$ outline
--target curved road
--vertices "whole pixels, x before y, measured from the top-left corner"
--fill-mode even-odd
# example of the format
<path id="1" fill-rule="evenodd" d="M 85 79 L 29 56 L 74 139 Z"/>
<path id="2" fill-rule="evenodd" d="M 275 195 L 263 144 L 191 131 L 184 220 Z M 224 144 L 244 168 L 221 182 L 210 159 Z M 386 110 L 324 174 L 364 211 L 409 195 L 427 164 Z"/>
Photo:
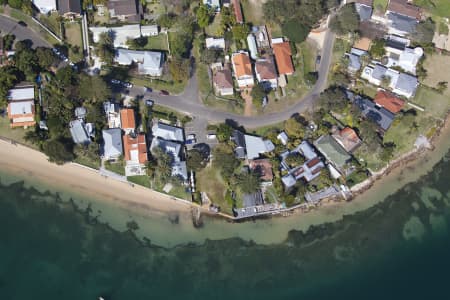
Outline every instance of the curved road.
<path id="1" fill-rule="evenodd" d="M 10 18 L 4 15 L 0 15 L 0 28 L 2 35 L 10 34 L 14 34 L 16 37 L 16 41 L 19 41 L 28 39 L 33 42 L 32 48 L 40 47 L 53 47 L 37 33 L 28 27 L 23 26 L 18 24 L 18 21 Z"/>
<path id="2" fill-rule="evenodd" d="M 222 122 L 227 119 L 232 119 L 244 127 L 253 128 L 265 126 L 281 122 L 289 118 L 295 113 L 304 112 L 312 109 L 315 100 L 325 87 L 330 67 L 335 36 L 328 30 L 325 37 L 325 41 L 321 53 L 321 61 L 319 69 L 319 77 L 316 83 L 310 92 L 291 106 L 280 112 L 273 113 L 256 116 L 245 116 L 227 112 L 219 111 L 211 107 L 205 106 L 199 98 L 197 80 L 195 75 L 190 79 L 188 84 L 183 93 L 179 95 L 162 96 L 155 92 L 145 92 L 143 87 L 136 86 L 130 89 L 130 96 L 142 95 L 153 100 L 158 104 L 208 121 L 213 123 L 218 122 Z"/>

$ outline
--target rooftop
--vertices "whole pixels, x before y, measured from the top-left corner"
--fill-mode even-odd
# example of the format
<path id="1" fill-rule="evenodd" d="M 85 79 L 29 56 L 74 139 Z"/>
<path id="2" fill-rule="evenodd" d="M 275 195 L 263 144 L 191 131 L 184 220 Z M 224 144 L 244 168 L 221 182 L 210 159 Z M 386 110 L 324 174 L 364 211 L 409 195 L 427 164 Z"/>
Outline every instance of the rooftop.
<path id="1" fill-rule="evenodd" d="M 122 132 L 120 128 L 114 128 L 110 129 L 106 129 L 102 131 L 102 134 L 104 142 L 103 150 L 103 154 L 106 159 L 115 158 L 116 158 L 123 154 L 122 137 Z"/>
<path id="2" fill-rule="evenodd" d="M 333 164 L 338 168 L 342 168 L 351 157 L 343 147 L 334 139 L 329 135 L 325 135 L 317 139 L 314 143 L 320 152 Z"/>
<path id="3" fill-rule="evenodd" d="M 272 45 L 279 74 L 284 75 L 288 75 L 294 73 L 294 67 L 293 65 L 291 56 L 292 54 L 289 42 L 280 42 L 282 43 L 278 43 L 272 44 Z"/>
<path id="4" fill-rule="evenodd" d="M 90 143 L 90 139 L 86 130 L 85 124 L 82 120 L 76 119 L 78 120 L 74 120 L 69 123 L 69 129 L 74 142 L 74 143 L 79 144 L 86 144 Z"/>
<path id="5" fill-rule="evenodd" d="M 333 134 L 332 136 L 346 151 L 350 153 L 354 150 L 360 145 L 362 141 L 361 140 L 353 129 L 349 127 L 347 127 Z"/>
<path id="6" fill-rule="evenodd" d="M 246 52 L 242 52 L 238 53 L 234 53 L 232 56 L 232 59 L 234 70 L 236 77 L 249 76 L 253 76 L 252 68 L 251 63 L 249 56 Z"/>
<path id="7" fill-rule="evenodd" d="M 256 136 L 246 135 L 244 136 L 245 140 L 245 145 L 246 149 L 247 157 L 249 160 L 253 159 L 258 158 L 260 154 L 267 153 L 272 151 L 276 148 L 270 140 L 264 140 L 260 137 Z"/>
<path id="8" fill-rule="evenodd" d="M 147 148 L 145 136 L 144 134 L 139 134 L 135 136 L 129 135 L 124 135 L 123 140 L 124 152 L 125 160 L 130 162 L 144 164 L 147 162 Z"/>
<path id="9" fill-rule="evenodd" d="M 382 107 L 378 108 L 374 102 L 366 98 L 356 95 L 351 100 L 361 111 L 362 115 L 374 122 L 384 130 L 386 130 L 389 128 L 395 117 L 393 113 Z"/>
<path id="10" fill-rule="evenodd" d="M 158 122 L 158 123 L 154 124 L 152 128 L 152 133 L 154 137 L 157 137 L 170 141 L 184 142 L 184 134 L 183 129 L 178 127 Z"/>
<path id="11" fill-rule="evenodd" d="M 354 43 L 353 47 L 359 49 L 366 51 L 368 51 L 370 48 L 371 43 L 371 39 L 370 39 L 366 37 L 363 37 Z"/>
<path id="12" fill-rule="evenodd" d="M 224 70 L 219 70 L 213 73 L 213 81 L 216 86 L 220 89 L 233 88 L 233 83 L 231 71 L 227 69 L 222 69 Z"/>
<path id="13" fill-rule="evenodd" d="M 252 170 L 259 174 L 262 180 L 265 181 L 272 181 L 274 176 L 272 168 L 272 164 L 269 159 L 258 159 L 256 160 L 252 160 L 249 165 L 251 170 Z"/>
<path id="14" fill-rule="evenodd" d="M 387 9 L 387 11 L 393 12 L 397 14 L 405 16 L 419 20 L 421 15 L 421 8 L 412 4 L 407 0 L 390 0 Z"/>
<path id="15" fill-rule="evenodd" d="M 397 97 L 391 93 L 383 90 L 379 90 L 376 95 L 374 99 L 375 103 L 380 106 L 383 107 L 391 112 L 395 114 L 399 112 L 403 107 L 405 103 L 405 101 Z"/>
<path id="16" fill-rule="evenodd" d="M 72 13 L 81 14 L 81 1 L 79 0 L 58 0 L 58 12 L 63 15 L 67 13 Z"/>
<path id="17" fill-rule="evenodd" d="M 259 76 L 261 80 L 267 80 L 276 79 L 277 75 L 275 65 L 272 58 L 269 58 L 265 59 L 258 59 L 255 64 L 255 70 L 256 72 Z"/>
<path id="18" fill-rule="evenodd" d="M 34 86 L 32 85 L 29 85 L 25 86 L 18 86 L 8 91 L 8 93 L 7 97 L 8 101 L 18 101 L 34 99 Z"/>
<path id="19" fill-rule="evenodd" d="M 122 129 L 130 129 L 134 130 L 136 127 L 135 117 L 134 113 L 134 109 L 128 108 L 124 108 L 120 110 L 120 114 L 121 122 Z"/>

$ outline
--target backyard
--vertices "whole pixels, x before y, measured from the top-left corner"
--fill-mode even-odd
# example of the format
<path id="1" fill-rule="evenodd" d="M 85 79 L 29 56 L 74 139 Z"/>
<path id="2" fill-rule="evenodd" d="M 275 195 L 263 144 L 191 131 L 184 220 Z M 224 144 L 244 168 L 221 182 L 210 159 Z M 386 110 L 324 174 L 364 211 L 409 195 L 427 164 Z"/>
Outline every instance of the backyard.
<path id="1" fill-rule="evenodd" d="M 83 46 L 81 28 L 81 24 L 78 22 L 64 22 L 65 35 L 65 39 L 68 44 L 70 44 L 69 51 L 69 57 L 72 62 L 77 62 L 83 59 Z"/>
<path id="2" fill-rule="evenodd" d="M 10 126 L 10 122 L 7 116 L 1 116 L 0 114 L 0 137 L 2 137 L 16 141 L 16 142 L 24 144 L 32 148 L 36 148 L 36 146 L 32 144 L 25 141 L 24 136 L 27 130 L 28 131 L 34 129 L 34 127 L 29 129 L 17 128 L 11 128 Z"/>
<path id="3" fill-rule="evenodd" d="M 441 17 L 449 17 L 450 15 L 450 1 L 446 0 L 414 0 L 414 4 L 418 5 L 426 9 L 432 13 L 434 15 Z"/>
<path id="4" fill-rule="evenodd" d="M 207 166 L 207 167 L 200 171 L 196 173 L 197 189 L 198 191 L 205 192 L 211 201 L 212 202 L 220 206 L 222 211 L 230 213 L 232 208 L 231 204 L 225 200 L 226 186 L 225 182 L 217 169 L 211 166 Z"/>

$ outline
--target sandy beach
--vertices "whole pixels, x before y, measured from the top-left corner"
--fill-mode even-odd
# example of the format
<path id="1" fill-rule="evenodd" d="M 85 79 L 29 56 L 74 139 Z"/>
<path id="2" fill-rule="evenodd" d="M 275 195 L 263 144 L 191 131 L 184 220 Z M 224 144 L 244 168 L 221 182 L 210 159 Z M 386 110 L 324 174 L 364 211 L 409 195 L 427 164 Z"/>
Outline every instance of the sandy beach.
<path id="1" fill-rule="evenodd" d="M 72 193 L 87 195 L 89 197 L 105 199 L 118 205 L 136 209 L 137 208 L 142 208 L 166 212 L 174 211 L 185 212 L 189 212 L 190 206 L 181 202 L 175 201 L 169 196 L 137 185 L 132 186 L 126 183 L 117 181 L 113 179 L 101 176 L 97 171 L 74 164 L 70 164 L 58 165 L 48 162 L 47 157 L 42 153 L 18 144 L 12 144 L 4 140 L 0 140 L 0 168 L 3 172 L 12 174 L 27 178 L 33 178 L 57 190 L 67 190 L 68 187 Z"/>

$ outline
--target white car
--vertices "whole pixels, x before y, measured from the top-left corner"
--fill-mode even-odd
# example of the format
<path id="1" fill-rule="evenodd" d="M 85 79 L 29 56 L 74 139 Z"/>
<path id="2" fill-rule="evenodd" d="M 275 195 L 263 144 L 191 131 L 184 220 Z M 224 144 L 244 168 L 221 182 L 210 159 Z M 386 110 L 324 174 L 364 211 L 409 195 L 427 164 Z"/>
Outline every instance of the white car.
<path id="1" fill-rule="evenodd" d="M 185 138 L 188 140 L 195 139 L 195 134 L 190 134 Z"/>

